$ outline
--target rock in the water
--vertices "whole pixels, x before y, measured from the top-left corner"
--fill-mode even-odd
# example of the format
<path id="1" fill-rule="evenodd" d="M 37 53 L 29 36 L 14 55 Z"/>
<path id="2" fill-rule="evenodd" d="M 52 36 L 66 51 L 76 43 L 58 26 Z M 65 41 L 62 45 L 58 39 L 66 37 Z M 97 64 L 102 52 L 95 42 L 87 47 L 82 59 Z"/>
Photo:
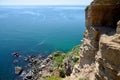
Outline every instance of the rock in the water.
<path id="1" fill-rule="evenodd" d="M 15 52 L 11 54 L 16 57 L 20 57 L 20 53 L 19 52 Z"/>
<path id="2" fill-rule="evenodd" d="M 33 72 L 31 70 L 30 72 L 26 74 L 25 79 L 26 80 L 31 80 L 33 76 Z"/>
<path id="3" fill-rule="evenodd" d="M 21 74 L 23 70 L 22 67 L 16 66 L 15 69 L 15 74 L 21 75 L 19 74 Z"/>
<path id="4" fill-rule="evenodd" d="M 24 61 L 29 61 L 29 58 L 25 57 L 24 56 Z"/>
<path id="5" fill-rule="evenodd" d="M 19 60 L 14 60 L 13 63 L 15 63 L 19 62 Z"/>

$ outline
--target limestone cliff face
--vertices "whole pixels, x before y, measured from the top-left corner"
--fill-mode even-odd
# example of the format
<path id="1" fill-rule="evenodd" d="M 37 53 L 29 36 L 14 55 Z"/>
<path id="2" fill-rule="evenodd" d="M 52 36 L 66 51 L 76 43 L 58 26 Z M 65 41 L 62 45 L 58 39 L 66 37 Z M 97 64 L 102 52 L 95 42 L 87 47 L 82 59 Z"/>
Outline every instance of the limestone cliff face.
<path id="1" fill-rule="evenodd" d="M 113 27 L 113 29 L 116 25 L 116 23 L 120 18 L 120 13 L 119 15 L 120 11 L 120 0 L 94 0 L 91 4 L 86 10 L 86 25 L 88 29 L 90 26 L 98 26 Z"/>
<path id="2" fill-rule="evenodd" d="M 80 77 L 85 79 L 87 78 L 91 80 L 120 80 L 120 20 L 120 0 L 94 0 L 91 4 L 91 5 L 86 8 L 86 25 L 87 29 L 84 34 L 83 45 L 82 43 L 81 50 L 81 56 L 80 67 Z"/>

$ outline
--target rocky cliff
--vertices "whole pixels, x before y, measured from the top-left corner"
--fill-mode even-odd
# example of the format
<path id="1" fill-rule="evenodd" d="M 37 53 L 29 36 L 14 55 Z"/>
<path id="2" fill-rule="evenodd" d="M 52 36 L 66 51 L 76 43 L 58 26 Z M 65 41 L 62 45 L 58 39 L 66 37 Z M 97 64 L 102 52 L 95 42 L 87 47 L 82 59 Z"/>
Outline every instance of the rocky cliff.
<path id="1" fill-rule="evenodd" d="M 120 80 L 120 43 L 120 6 L 120 0 L 94 0 L 86 9 L 86 25 L 87 29 L 84 34 L 83 45 L 82 43 L 81 50 L 81 54 L 80 59 L 81 57 L 79 68 L 80 72 L 79 73 L 79 77 L 84 79 L 95 80 Z"/>

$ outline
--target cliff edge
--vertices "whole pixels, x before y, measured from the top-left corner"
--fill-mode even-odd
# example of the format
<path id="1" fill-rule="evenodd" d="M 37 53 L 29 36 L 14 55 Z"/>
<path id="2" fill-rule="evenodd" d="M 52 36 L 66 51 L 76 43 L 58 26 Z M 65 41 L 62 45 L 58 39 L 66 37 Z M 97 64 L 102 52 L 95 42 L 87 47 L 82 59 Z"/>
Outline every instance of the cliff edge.
<path id="1" fill-rule="evenodd" d="M 96 80 L 120 80 L 120 43 L 120 6 L 120 0 L 94 0 L 86 9 L 86 26 L 87 30 L 85 31 L 84 36 L 83 43 L 81 47 L 81 54 L 80 58 L 81 58 L 79 67 L 80 71 L 79 73 L 79 77 L 83 79 Z"/>

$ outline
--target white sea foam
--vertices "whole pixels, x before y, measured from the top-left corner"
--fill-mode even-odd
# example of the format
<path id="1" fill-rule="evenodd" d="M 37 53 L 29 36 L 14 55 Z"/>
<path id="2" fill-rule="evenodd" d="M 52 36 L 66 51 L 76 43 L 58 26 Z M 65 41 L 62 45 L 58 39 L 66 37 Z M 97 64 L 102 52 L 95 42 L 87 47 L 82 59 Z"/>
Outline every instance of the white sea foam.
<path id="1" fill-rule="evenodd" d="M 45 42 L 45 40 L 42 41 L 37 44 L 38 45 L 43 45 Z"/>
<path id="2" fill-rule="evenodd" d="M 32 11 L 25 11 L 20 14 L 24 14 L 33 15 L 40 16 L 40 13 Z"/>

